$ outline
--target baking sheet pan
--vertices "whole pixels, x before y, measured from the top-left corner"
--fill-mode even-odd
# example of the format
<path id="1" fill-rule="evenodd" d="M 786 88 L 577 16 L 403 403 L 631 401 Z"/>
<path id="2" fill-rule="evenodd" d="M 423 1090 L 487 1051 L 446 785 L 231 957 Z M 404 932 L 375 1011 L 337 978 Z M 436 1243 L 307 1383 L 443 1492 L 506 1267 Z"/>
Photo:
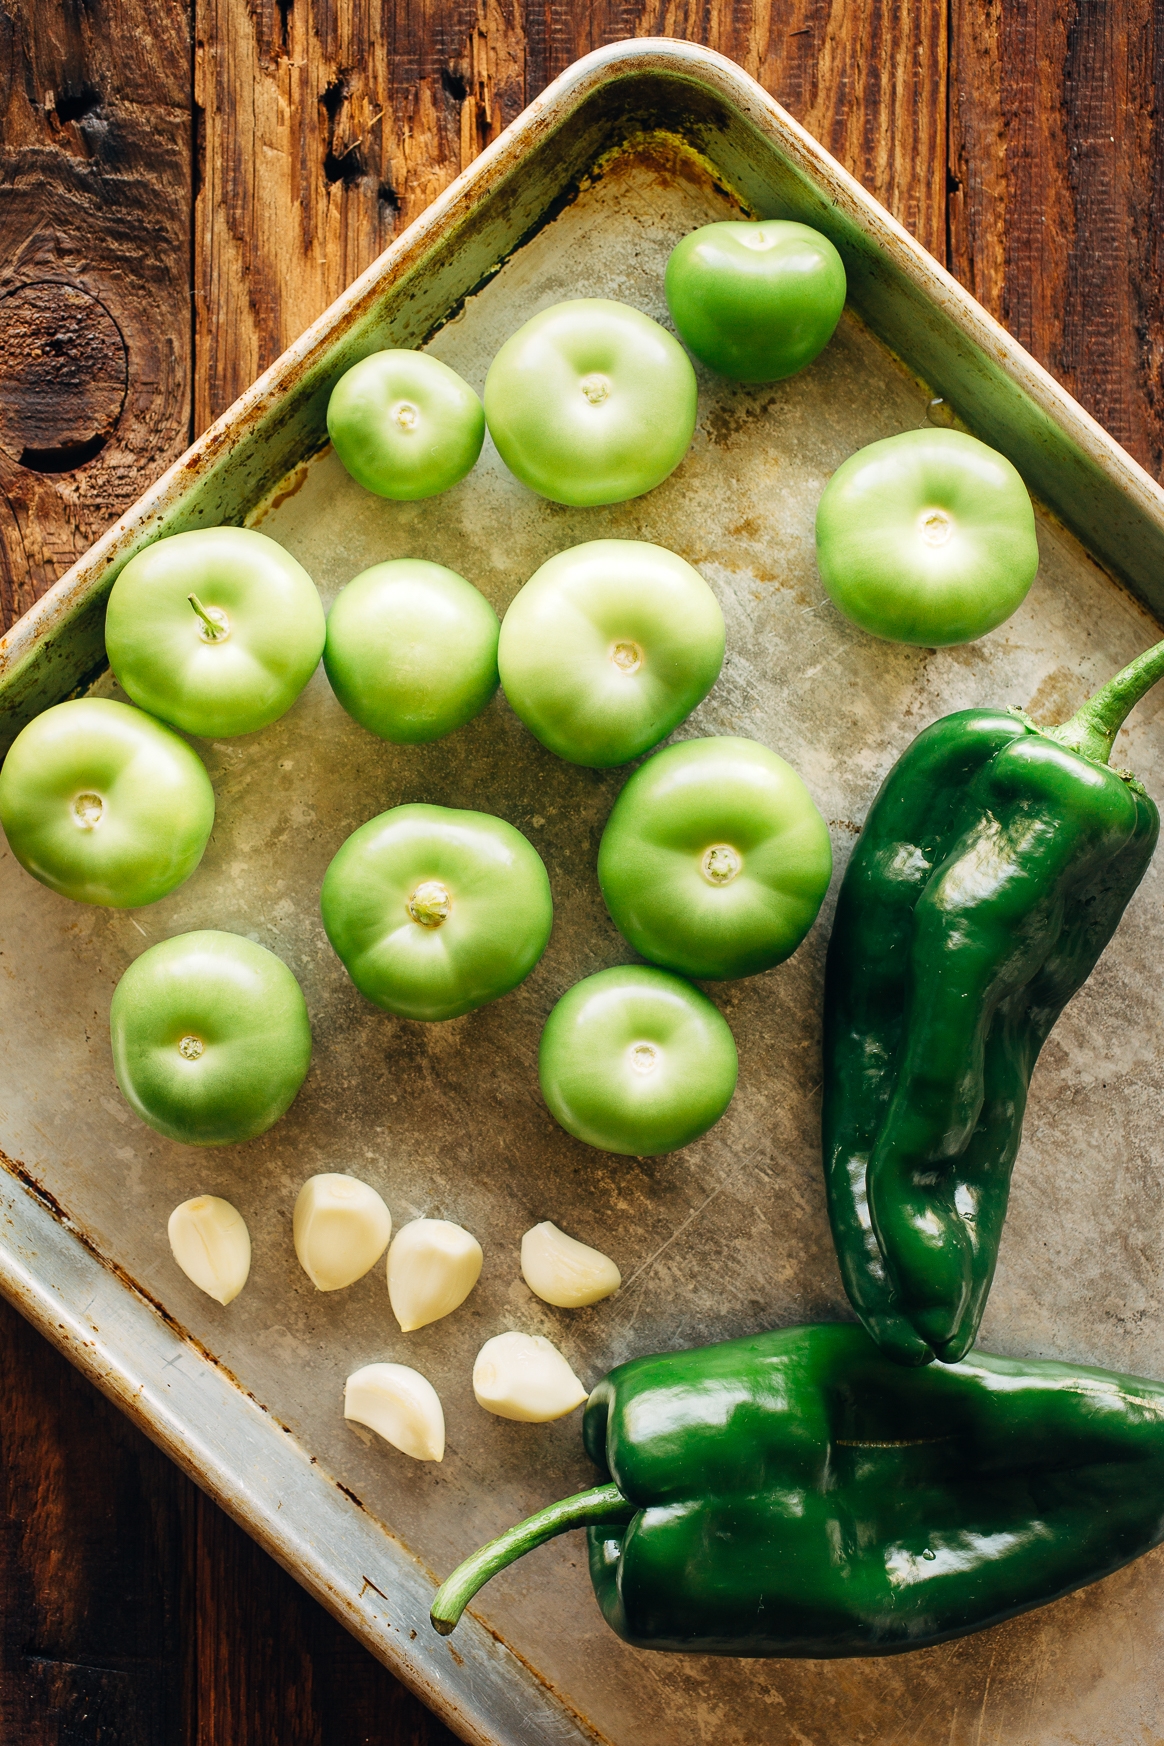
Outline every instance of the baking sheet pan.
<path id="1" fill-rule="evenodd" d="M 512 1519 L 592 1480 L 574 1417 L 545 1428 L 506 1424 L 473 1403 L 471 1361 L 484 1339 L 509 1327 L 550 1335 L 589 1384 L 625 1357 L 848 1312 L 828 1234 L 818 1148 L 820 987 L 831 905 L 793 960 L 765 976 L 708 987 L 736 1032 L 741 1086 L 725 1120 L 682 1154 L 646 1162 L 597 1154 L 557 1130 L 536 1089 L 537 1036 L 553 1000 L 582 975 L 632 956 L 605 916 L 593 869 L 601 827 L 626 773 L 570 768 L 532 742 L 500 696 L 477 722 L 430 748 L 389 748 L 345 717 L 320 674 L 281 723 L 243 740 L 201 743 L 219 803 L 212 847 L 192 880 L 149 910 L 116 913 L 70 905 L 0 858 L 1 1144 L 9 1162 L 0 1286 L 470 1741 L 606 1739 L 624 1746 L 1079 1741 L 1114 1746 L 1158 1732 L 1164 1553 L 1075 1596 L 982 1635 L 888 1661 L 750 1662 L 634 1652 L 606 1631 L 591 1598 L 580 1534 L 547 1546 L 483 1590 L 464 1629 L 442 1642 L 424 1622 L 433 1577 Z M 244 518 L 294 551 L 329 599 L 367 563 L 406 554 L 433 558 L 466 574 L 501 611 L 542 559 L 580 540 L 611 535 L 659 541 L 697 564 L 725 609 L 729 649 L 720 683 L 677 735 L 748 734 L 771 746 L 801 771 L 832 829 L 837 878 L 879 780 L 919 727 L 950 708 L 1012 701 L 1049 720 L 1160 634 L 1148 610 L 1164 520 L 1159 491 L 737 68 L 687 44 L 621 44 L 573 68 L 12 635 L 0 695 L 10 725 L 76 687 L 101 658 L 92 633 L 118 562 L 158 531 Z M 845 247 L 855 306 L 816 365 L 790 382 L 757 391 L 700 374 L 700 423 L 688 460 L 647 498 L 599 511 L 541 502 L 505 472 L 490 444 L 468 480 L 430 503 L 395 505 L 366 495 L 321 445 L 321 409 L 338 369 L 378 343 L 422 341 L 478 388 L 500 342 L 539 307 L 578 294 L 623 298 L 665 322 L 661 269 L 677 237 L 699 223 L 756 209 L 822 221 Z M 1163 1102 L 1160 875 L 1153 866 L 1100 966 L 1054 1030 L 1036 1074 L 983 1348 L 1164 1375 L 1160 1282 L 1164 1224 L 1156 1183 Z M 935 391 L 1013 458 L 1057 513 L 1040 512 L 1041 574 L 1016 618 L 977 645 L 934 653 L 877 643 L 845 624 L 823 595 L 811 554 L 814 507 L 829 473 L 862 443 L 922 424 Z M 322 871 L 351 829 L 389 806 L 416 799 L 481 809 L 511 819 L 547 860 L 557 916 L 549 951 L 527 983 L 507 999 L 444 1026 L 399 1022 L 361 1000 L 330 951 L 317 912 Z M 149 942 L 206 925 L 246 933 L 284 956 L 304 985 L 315 1033 L 315 1064 L 289 1117 L 253 1145 L 206 1151 L 172 1145 L 136 1121 L 115 1090 L 108 1043 L 108 1000 L 119 975 Z M 345 1293 L 317 1295 L 294 1261 L 289 1221 L 299 1183 L 315 1170 L 347 1170 L 378 1187 L 398 1224 L 421 1214 L 455 1219 L 479 1235 L 487 1256 L 479 1288 L 453 1317 L 405 1337 L 395 1329 L 380 1268 Z M 343 1377 L 374 1358 L 414 1363 L 438 1386 L 449 1421 L 444 1465 L 415 1465 L 341 1418 Z M 251 1283 L 226 1311 L 196 1292 L 170 1260 L 164 1222 L 176 1202 L 202 1190 L 225 1195 L 245 1214 L 255 1246 Z M 613 1254 L 626 1282 L 616 1299 L 575 1314 L 543 1306 L 520 1281 L 520 1233 L 544 1217 Z M 1114 758 L 1164 794 L 1163 700 L 1148 699 L 1118 740 Z"/>

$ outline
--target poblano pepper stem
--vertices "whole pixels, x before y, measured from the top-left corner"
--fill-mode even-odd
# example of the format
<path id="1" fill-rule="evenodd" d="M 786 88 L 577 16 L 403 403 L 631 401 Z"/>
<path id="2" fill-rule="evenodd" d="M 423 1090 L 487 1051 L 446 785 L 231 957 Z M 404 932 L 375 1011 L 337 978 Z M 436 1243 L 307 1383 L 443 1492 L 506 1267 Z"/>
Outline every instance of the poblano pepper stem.
<path id="1" fill-rule="evenodd" d="M 611 1482 L 551 1504 L 476 1551 L 455 1570 L 438 1589 L 430 1611 L 431 1622 L 438 1633 L 448 1636 L 455 1628 L 469 1602 L 488 1580 L 526 1553 L 562 1533 L 576 1528 L 630 1522 L 637 1510 Z"/>
<path id="2" fill-rule="evenodd" d="M 1108 763 L 1116 735 L 1130 711 L 1164 675 L 1164 640 L 1140 655 L 1091 696 L 1067 722 L 1058 726 L 1038 730 L 1066 747 L 1100 763 Z"/>

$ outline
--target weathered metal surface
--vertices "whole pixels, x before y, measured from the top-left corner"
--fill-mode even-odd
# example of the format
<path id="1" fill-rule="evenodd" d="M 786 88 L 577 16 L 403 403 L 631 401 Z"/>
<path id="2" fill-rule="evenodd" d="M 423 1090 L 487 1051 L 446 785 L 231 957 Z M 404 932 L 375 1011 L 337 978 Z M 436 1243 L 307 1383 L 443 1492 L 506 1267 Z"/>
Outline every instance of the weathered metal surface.
<path id="1" fill-rule="evenodd" d="M 557 995 L 584 973 L 630 956 L 605 916 L 593 871 L 597 838 L 624 773 L 578 771 L 539 749 L 499 698 L 478 722 L 431 748 L 391 749 L 346 719 L 319 674 L 287 718 L 259 735 L 202 747 L 216 787 L 219 823 L 202 869 L 165 902 L 131 915 L 71 906 L 0 859 L 5 1045 L 0 1146 L 68 1212 L 75 1236 L 14 1183 L 0 1284 L 293 1570 L 472 1740 L 569 1740 L 587 1724 L 621 1746 L 986 1742 L 1110 1746 L 1153 1735 L 1164 1649 L 1162 1553 L 1056 1606 L 963 1642 L 884 1662 L 738 1662 L 629 1651 L 598 1620 L 577 1536 L 542 1549 L 481 1593 L 471 1634 L 440 1644 L 422 1627 L 427 1578 L 516 1516 L 591 1479 L 573 1419 L 544 1428 L 491 1420 L 471 1399 L 471 1360 L 485 1337 L 511 1326 L 552 1336 L 588 1383 L 627 1355 L 847 1312 L 826 1225 L 817 1140 L 820 982 L 829 913 L 786 967 L 713 990 L 740 1043 L 741 1087 L 725 1119 L 699 1143 L 663 1161 L 608 1158 L 567 1139 L 541 1105 L 534 1069 L 539 1028 Z M 1102 547 L 1094 503 L 1122 503 L 1121 536 L 1143 563 L 1164 529 L 1160 492 L 998 330 L 737 71 L 681 44 L 609 51 L 566 77 L 443 205 L 361 282 L 57 592 L 14 641 L 25 674 L 54 637 L 63 676 L 112 564 L 159 527 L 249 516 L 304 561 L 327 597 L 367 563 L 408 553 L 450 563 L 503 608 L 550 552 L 604 534 L 658 540 L 697 564 L 724 606 L 729 648 L 722 681 L 679 734 L 750 733 L 785 755 L 806 779 L 833 830 L 838 870 L 884 770 L 926 720 L 974 702 L 1021 703 L 1049 719 L 1158 634 L 1146 611 L 1087 556 L 1074 533 Z M 319 384 L 385 329 L 375 311 L 408 269 L 415 339 L 456 306 L 431 347 L 479 388 L 496 346 L 536 308 L 577 293 L 622 297 L 664 320 L 662 263 L 680 233 L 733 210 L 727 175 L 756 202 L 763 163 L 770 187 L 809 174 L 884 251 L 864 306 L 905 352 L 908 282 L 928 312 L 913 322 L 934 363 L 926 388 L 851 314 L 811 371 L 760 392 L 701 376 L 700 423 L 690 456 L 666 484 L 632 505 L 580 512 L 541 503 L 505 473 L 490 445 L 469 480 L 429 504 L 393 505 L 362 494 L 328 453 L 315 453 L 260 504 L 257 492 L 318 442 Z M 984 1347 L 1164 1375 L 1160 1280 L 1164 1219 L 1152 1178 L 1164 1110 L 1164 990 L 1146 968 L 1160 951 L 1160 873 L 1153 868 L 1095 975 L 1056 1028 L 1036 1075 Z M 1044 455 L 1078 456 L 1075 532 L 1040 515 L 1041 575 L 1020 614 L 976 646 L 936 653 L 877 644 L 842 622 L 823 595 L 812 558 L 812 516 L 826 477 L 858 445 L 923 422 L 929 394 L 959 382 L 973 423 L 1027 464 L 1041 430 Z M 467 1018 L 431 1028 L 389 1019 L 356 995 L 323 937 L 316 896 L 325 865 L 351 829 L 386 806 L 421 799 L 501 813 L 529 835 L 549 866 L 557 917 L 548 955 L 520 991 Z M 279 951 L 304 983 L 317 1043 L 309 1082 L 284 1122 L 252 1146 L 204 1153 L 161 1141 L 122 1105 L 112 1078 L 106 1018 L 113 983 L 147 942 L 202 925 L 236 929 Z M 395 1330 L 380 1269 L 345 1293 L 316 1295 L 294 1261 L 289 1222 L 298 1184 L 317 1169 L 347 1169 L 379 1187 L 399 1224 L 420 1213 L 453 1218 L 479 1234 L 487 1254 L 480 1287 L 453 1318 L 405 1337 Z M 416 1364 L 441 1391 L 450 1436 L 443 1467 L 414 1465 L 340 1418 L 343 1376 L 378 1357 Z M 710 166 L 664 137 L 633 139 L 462 305 L 461 299 L 587 161 L 646 112 L 664 64 L 734 107 Z M 163 1227 L 173 1204 L 201 1190 L 225 1194 L 248 1218 L 256 1251 L 250 1285 L 227 1311 L 200 1296 L 171 1263 Z M 627 1282 L 618 1298 L 575 1315 L 539 1304 L 519 1280 L 519 1235 L 543 1217 L 613 1253 Z M 1115 753 L 1164 794 L 1163 700 L 1147 701 Z M 457 225 L 474 241 L 426 278 L 419 269 Z M 984 335 L 996 349 L 993 378 L 975 348 Z M 590 100 L 606 123 L 574 124 Z"/>
<path id="2" fill-rule="evenodd" d="M 10 1174 L 0 1178 L 0 1264 L 4 1291 L 71 1359 L 245 1527 L 266 1524 L 262 1537 L 269 1550 L 352 1630 L 365 1639 L 465 1740 L 485 1746 L 500 1740 L 528 1746 L 578 1746 L 592 1737 L 490 1633 L 475 1626 L 457 1640 L 455 1657 L 443 1652 L 426 1619 L 433 1589 L 432 1575 L 396 1538 L 371 1521 L 356 1498 L 322 1473 L 315 1458 L 280 1422 L 277 1407 L 260 1403 L 160 1305 L 95 1248 L 64 1208 L 21 1183 L 13 1161 L 0 1155 Z"/>

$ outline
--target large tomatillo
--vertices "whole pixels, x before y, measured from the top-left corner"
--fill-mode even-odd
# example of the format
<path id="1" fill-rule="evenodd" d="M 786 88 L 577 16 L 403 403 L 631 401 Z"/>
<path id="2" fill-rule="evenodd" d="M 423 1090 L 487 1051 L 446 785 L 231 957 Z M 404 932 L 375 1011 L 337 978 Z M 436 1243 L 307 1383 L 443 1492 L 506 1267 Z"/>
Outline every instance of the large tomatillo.
<path id="1" fill-rule="evenodd" d="M 972 641 L 1000 625 L 1018 609 L 1030 588 L 1039 563 L 1033 508 L 1021 476 L 1007 458 L 963 431 L 929 427 L 905 432 L 869 445 L 848 458 L 830 478 L 818 507 L 816 525 L 817 561 L 826 590 L 839 609 L 863 630 L 890 640 L 933 647 Z"/>
<path id="2" fill-rule="evenodd" d="M 0 771 L 0 818 L 14 856 L 40 883 L 76 901 L 127 909 L 155 902 L 184 881 L 199 864 L 214 824 L 215 806 L 211 782 L 198 756 L 177 734 L 140 709 L 106 698 L 78 698 L 53 706 L 32 720 L 16 738 Z"/>
<path id="3" fill-rule="evenodd" d="M 321 893 L 322 916 L 329 939 L 359 991 L 382 1009 L 408 1019 L 437 1021 L 455 1018 L 509 992 L 529 974 L 544 952 L 552 925 L 552 899 L 544 863 L 527 839 L 503 819 L 476 812 L 423 804 L 398 806 L 361 826 L 343 843 L 326 872 Z"/>
<path id="4" fill-rule="evenodd" d="M 294 974 L 275 954 L 243 936 L 216 930 L 204 930 L 170 938 L 147 950 L 125 971 L 113 995 L 110 1018 L 114 1068 L 121 1093 L 143 1120 L 171 1139 L 190 1145 L 218 1146 L 257 1138 L 283 1115 L 299 1091 L 310 1065 L 312 1040 L 305 1000 Z"/>
<path id="5" fill-rule="evenodd" d="M 599 846 L 598 876 L 610 915 L 628 942 L 649 961 L 686 975 L 704 978 L 731 978 L 755 974 L 782 962 L 797 948 L 815 919 L 829 884 L 832 862 L 829 832 L 802 779 L 782 758 L 755 740 L 725 736 L 680 742 L 655 754 L 630 778 L 616 802 Z"/>
<path id="6" fill-rule="evenodd" d="M 676 339 L 648 316 L 623 302 L 585 297 L 557 304 L 536 315 L 506 341 L 489 368 L 484 395 L 487 424 L 503 461 L 522 482 L 551 501 L 579 507 L 622 502 L 653 489 L 674 470 L 689 449 L 695 426 L 698 393 L 692 365 Z"/>
<path id="7" fill-rule="evenodd" d="M 249 733 L 271 724 L 290 708 L 314 671 L 324 648 L 325 616 L 314 582 L 294 557 L 268 536 L 246 528 L 216 527 L 168 536 L 134 555 L 120 573 L 109 596 L 105 631 L 107 654 L 116 677 L 134 702 L 186 732 L 211 739 Z"/>
<path id="8" fill-rule="evenodd" d="M 725 647 L 724 620 L 717 600 L 697 570 L 677 554 L 645 541 L 596 540 L 566 550 L 546 561 L 512 601 L 502 623 L 497 655 L 505 695 L 518 716 L 543 744 L 567 761 L 599 769 L 624 763 L 659 744 L 708 693 L 720 673 Z"/>
<path id="9" fill-rule="evenodd" d="M 759 221 L 723 221 L 704 226 L 682 238 L 668 259 L 665 280 L 668 305 L 680 337 L 704 364 L 724 375 L 746 383 L 765 383 L 788 377 L 808 365 L 828 342 L 839 320 L 846 296 L 846 276 L 841 258 L 831 241 L 813 227 L 793 221 L 772 219 Z"/>

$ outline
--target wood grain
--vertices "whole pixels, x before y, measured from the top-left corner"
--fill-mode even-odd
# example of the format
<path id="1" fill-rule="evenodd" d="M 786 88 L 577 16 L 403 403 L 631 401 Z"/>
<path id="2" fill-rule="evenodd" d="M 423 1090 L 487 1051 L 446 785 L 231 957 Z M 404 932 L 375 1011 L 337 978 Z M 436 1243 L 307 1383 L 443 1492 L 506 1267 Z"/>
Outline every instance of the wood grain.
<path id="1" fill-rule="evenodd" d="M 57 1742 L 116 1739 L 120 1746 L 152 1746 L 180 1738 L 182 1650 L 179 1628 L 183 1582 L 182 1519 L 177 1505 L 184 1482 L 176 1469 L 5 1304 L 0 1304 L 0 1596 L 0 1739 L 26 1746 L 57 1746 Z"/>
<path id="2" fill-rule="evenodd" d="M 1164 9 L 1159 0 L 1125 0 L 1117 7 L 1100 0 L 951 0 L 948 264 L 955 273 L 1155 477 L 1164 467 Z"/>
<path id="3" fill-rule="evenodd" d="M 0 630 L 11 623 L 107 525 L 557 73 L 586 51 L 621 37 L 663 34 L 703 42 L 739 61 L 831 150 L 1159 477 L 1164 462 L 1164 0 L 597 0 L 0 0 Z M 453 1737 L 9 1310 L 0 1304 L 0 1746 L 158 1746 L 443 1745 Z"/>
<path id="4" fill-rule="evenodd" d="M 191 1630 L 185 1741 L 191 1746 L 456 1746 L 451 1732 L 214 1505 L 186 1481 L 182 1505 L 190 1598 L 186 1612 Z"/>
<path id="5" fill-rule="evenodd" d="M 6 627 L 60 576 L 157 473 L 186 446 L 190 432 L 191 327 L 189 309 L 191 198 L 191 112 L 189 22 L 183 7 L 149 0 L 5 0 L 0 15 L 0 326 L 9 338 L 35 285 L 42 312 L 56 299 L 55 368 L 108 377 L 120 341 L 123 380 L 117 406 L 97 392 L 101 415 L 83 431 L 63 429 L 65 439 L 80 437 L 84 464 L 61 471 L 60 441 L 41 442 L 43 424 L 27 394 L 32 354 L 5 345 L 0 364 L 0 621 Z"/>
<path id="6" fill-rule="evenodd" d="M 417 0 L 383 28 L 368 0 L 336 6 L 196 0 L 196 97 L 203 115 L 205 169 L 196 207 L 196 422 L 202 426 L 218 414 L 556 74 L 593 47 L 628 36 L 662 34 L 702 41 L 740 62 L 783 102 L 931 248 L 945 250 L 946 8 L 888 0 L 737 0 L 737 4 L 663 4 L 521 5 L 479 0 L 476 8 Z"/>
<path id="7" fill-rule="evenodd" d="M 454 1746 L 451 1733 L 10 1308 L 0 1300 L 0 1742 L 13 1746 L 372 1746 Z"/>

